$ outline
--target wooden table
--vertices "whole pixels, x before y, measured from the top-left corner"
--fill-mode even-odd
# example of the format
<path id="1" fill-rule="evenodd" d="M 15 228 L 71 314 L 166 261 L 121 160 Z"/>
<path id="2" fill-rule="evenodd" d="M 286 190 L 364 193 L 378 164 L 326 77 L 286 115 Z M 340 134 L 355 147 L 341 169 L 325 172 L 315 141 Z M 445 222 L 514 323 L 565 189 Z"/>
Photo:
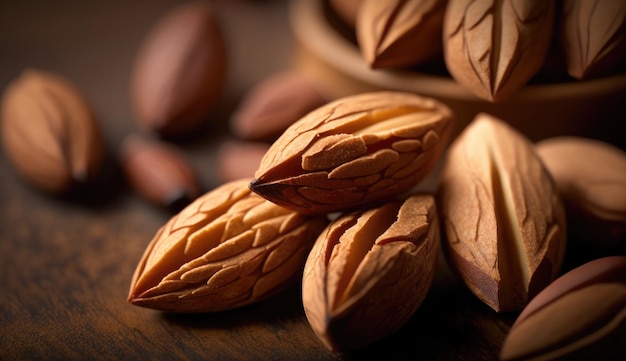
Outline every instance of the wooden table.
<path id="1" fill-rule="evenodd" d="M 128 188 L 114 159 L 123 136 L 135 130 L 128 94 L 129 75 L 135 52 L 149 26 L 178 0 L 40 1 L 4 1 L 0 6 L 0 85 L 2 89 L 25 68 L 30 67 L 54 71 L 67 77 L 81 89 L 92 104 L 104 131 L 110 158 L 104 172 L 93 191 L 74 196 L 50 196 L 32 188 L 16 177 L 4 153 L 0 156 L 0 359 L 108 359 L 112 360 L 153 359 L 257 360 L 307 359 L 320 360 L 372 358 L 377 359 L 474 360 L 495 358 L 515 315 L 497 315 L 471 295 L 449 270 L 442 258 L 432 290 L 414 317 L 396 334 L 362 350 L 343 354 L 334 354 L 325 349 L 309 327 L 302 308 L 298 284 L 262 303 L 224 313 L 195 315 L 172 315 L 128 305 L 126 298 L 132 273 L 145 247 L 156 231 L 172 214 L 147 203 Z M 289 66 L 292 44 L 287 17 L 287 1 L 222 0 L 214 2 L 227 38 L 231 66 L 224 98 L 205 132 L 179 143 L 196 167 L 207 190 L 220 184 L 214 168 L 216 147 L 228 136 L 227 118 L 247 89 L 265 76 Z"/>

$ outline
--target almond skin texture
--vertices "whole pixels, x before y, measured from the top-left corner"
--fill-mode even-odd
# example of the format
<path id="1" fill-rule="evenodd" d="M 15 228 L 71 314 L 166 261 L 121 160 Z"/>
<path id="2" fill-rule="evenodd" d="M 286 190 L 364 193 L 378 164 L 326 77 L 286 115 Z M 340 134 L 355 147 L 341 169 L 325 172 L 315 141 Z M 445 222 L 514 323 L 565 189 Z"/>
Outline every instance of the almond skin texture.
<path id="1" fill-rule="evenodd" d="M 522 360 L 587 359 L 620 360 L 626 352 L 626 347 L 623 342 L 626 332 L 626 256 L 613 256 L 594 260 L 572 270 L 557 279 L 534 298 L 519 316 L 511 328 L 503 345 L 500 356 L 501 360 Z"/>
<path id="2" fill-rule="evenodd" d="M 230 126 L 236 136 L 248 140 L 274 140 L 288 127 L 311 111 L 325 104 L 328 100 L 319 87 L 310 79 L 294 71 L 289 70 L 270 76 L 259 83 L 247 93 L 236 111 L 230 119 Z"/>
<path id="3" fill-rule="evenodd" d="M 252 190 L 273 202 L 302 213 L 325 213 L 349 210 L 357 207 L 382 201 L 408 190 L 419 182 L 433 169 L 446 145 L 451 132 L 452 114 L 446 106 L 434 100 L 407 93 L 382 91 L 345 97 L 327 104 L 306 115 L 287 129 L 270 148 L 264 157 L 251 185 Z"/>
<path id="4" fill-rule="evenodd" d="M 123 142 L 120 156 L 122 165 L 130 184 L 138 193 L 151 202 L 156 205 L 178 211 L 202 194 L 200 182 L 194 169 L 180 149 L 171 144 L 161 141 L 145 139 L 138 135 L 130 135 Z"/>
<path id="5" fill-rule="evenodd" d="M 227 183 L 201 196 L 166 223 L 157 233 L 146 249 L 133 277 L 127 301 L 135 305 L 170 312 L 216 312 L 240 307 L 266 299 L 300 277 L 305 260 L 316 238 L 328 223 L 326 217 L 307 217 L 268 202 L 248 189 L 249 178 Z"/>
<path id="6" fill-rule="evenodd" d="M 613 145 L 597 140 L 575 137 L 556 137 L 541 141 L 536 144 L 536 150 L 554 179 L 566 207 L 569 231 L 582 243 L 591 246 L 597 250 L 622 246 L 626 246 L 626 153 Z"/>
<path id="7" fill-rule="evenodd" d="M 428 292 L 435 274 L 439 245 L 439 228 L 434 196 L 426 194 L 418 194 L 401 201 L 393 201 L 376 208 L 343 215 L 333 221 L 319 237 L 306 262 L 303 278 L 303 303 L 307 318 L 315 333 L 330 350 L 339 351 L 360 348 L 393 333 L 408 321 L 421 304 Z"/>
<path id="8" fill-rule="evenodd" d="M 369 66 L 373 68 L 395 68 L 412 66 L 434 58 L 442 53 L 442 35 L 443 21 L 447 0 L 393 0 L 389 1 L 371 0 L 363 0 L 359 10 L 356 26 L 357 40 L 363 56 Z"/>
<path id="9" fill-rule="evenodd" d="M 498 101 L 508 97 L 528 82 L 542 66 L 548 53 L 551 42 L 555 15 L 555 1 L 535 0 L 449 0 L 444 20 L 444 56 L 446 65 L 453 78 L 480 98 L 490 101 Z"/>
<path id="10" fill-rule="evenodd" d="M 566 236 L 565 213 L 555 184 L 538 156 L 529 140 L 502 121 L 486 114 L 479 114 L 452 144 L 443 167 L 438 193 L 439 206 L 446 236 L 445 249 L 451 266 L 461 277 L 470 290 L 487 305 L 499 312 L 518 311 L 525 307 L 529 300 L 550 283 L 559 273 L 564 255 Z"/>
<path id="11" fill-rule="evenodd" d="M 83 96 L 73 84 L 57 74 L 36 70 L 26 70 L 5 89 L 2 99 L 2 117 L 0 127 L 0 135 L 4 149 L 14 168 L 21 177 L 39 189 L 55 194 L 67 192 L 75 186 L 84 184 L 95 178 L 100 170 L 104 154 L 104 147 L 101 132 L 93 111 Z"/>
<path id="12" fill-rule="evenodd" d="M 137 54 L 131 78 L 131 101 L 138 123 L 142 129 L 153 131 L 165 136 L 176 136 L 193 131 L 205 122 L 219 98 L 226 79 L 227 63 L 226 49 L 222 33 L 214 12 L 208 2 L 192 2 L 180 6 L 171 10 L 158 20 L 148 33 Z"/>
<path id="13" fill-rule="evenodd" d="M 607 75 L 624 68 L 626 60 L 626 2 L 622 0 L 565 0 L 563 4 L 563 9 L 559 29 L 559 39 L 569 75 L 577 79 L 585 79 Z"/>

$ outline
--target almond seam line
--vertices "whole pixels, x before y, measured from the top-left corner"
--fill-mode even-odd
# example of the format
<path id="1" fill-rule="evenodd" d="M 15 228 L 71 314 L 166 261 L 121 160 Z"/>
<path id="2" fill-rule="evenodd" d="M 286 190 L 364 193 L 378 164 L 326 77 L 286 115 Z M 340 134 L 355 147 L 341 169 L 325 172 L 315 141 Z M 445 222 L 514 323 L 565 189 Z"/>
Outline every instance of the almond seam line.
<path id="1" fill-rule="evenodd" d="M 529 288 L 530 277 L 528 259 L 524 257 L 526 253 L 520 228 L 515 212 L 515 203 L 511 189 L 507 185 L 508 178 L 504 170 L 503 160 L 498 155 L 494 148 L 494 144 L 490 143 L 488 146 L 491 168 L 492 188 L 494 196 L 494 202 L 497 232 L 497 248 L 498 254 L 497 263 L 500 279 L 500 291 L 498 295 L 498 308 L 502 309 L 500 295 L 513 295 L 517 298 L 512 301 L 517 302 L 520 295 L 522 301 L 526 301 Z M 516 281 L 522 280 L 521 284 Z M 503 300 L 507 302 L 512 300 Z"/>

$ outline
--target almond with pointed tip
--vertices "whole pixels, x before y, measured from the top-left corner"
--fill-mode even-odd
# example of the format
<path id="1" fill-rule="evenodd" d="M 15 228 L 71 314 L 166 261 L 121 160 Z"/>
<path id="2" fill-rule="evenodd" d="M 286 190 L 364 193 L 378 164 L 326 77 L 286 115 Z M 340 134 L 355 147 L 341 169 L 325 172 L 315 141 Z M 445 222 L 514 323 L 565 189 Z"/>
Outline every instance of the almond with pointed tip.
<path id="1" fill-rule="evenodd" d="M 96 177 L 101 168 L 104 155 L 104 146 L 100 129 L 92 109 L 78 89 L 66 79 L 59 75 L 49 72 L 30 69 L 25 71 L 8 85 L 2 97 L 2 118 L 0 134 L 5 151 L 16 171 L 28 182 L 45 191 L 53 193 L 65 193 L 77 185 L 84 184 Z"/>
<path id="2" fill-rule="evenodd" d="M 150 30 L 140 47 L 136 57 L 131 76 L 131 104 L 135 112 L 137 122 L 142 128 L 167 136 L 177 136 L 198 129 L 206 120 L 219 99 L 226 79 L 227 65 L 226 47 L 217 17 L 209 2 L 198 1 L 184 4 L 170 10 L 159 19 Z"/>
<path id="3" fill-rule="evenodd" d="M 332 222 L 318 238 L 306 262 L 302 283 L 303 303 L 307 318 L 314 332 L 330 350 L 339 351 L 360 348 L 391 334 L 403 326 L 419 307 L 429 291 L 435 273 L 439 246 L 439 227 L 434 197 L 428 194 L 416 194 L 403 201 L 393 201 L 372 209 L 359 211 L 341 216 Z"/>
<path id="4" fill-rule="evenodd" d="M 201 194 L 201 187 L 199 179 L 193 167 L 180 149 L 173 145 L 161 141 L 145 139 L 138 135 L 131 134 L 122 142 L 120 158 L 122 166 L 131 185 L 137 192 L 152 203 L 162 207 L 178 210 L 192 201 Z"/>
<path id="5" fill-rule="evenodd" d="M 512 326 L 503 344 L 500 355 L 500 360 L 522 360 L 587 359 L 620 360 L 626 352 L 626 346 L 623 341 L 626 334 L 626 256 L 612 256 L 593 260 L 574 269 L 558 278 L 535 297 L 522 312 Z"/>
<path id="6" fill-rule="evenodd" d="M 438 199 L 442 222 L 445 229 L 445 249 L 451 266 L 460 276 L 471 291 L 486 304 L 498 312 L 519 311 L 559 274 L 564 256 L 566 237 L 565 213 L 557 188 L 530 141 L 503 121 L 486 114 L 479 114 L 452 144 L 445 160 L 438 190 Z"/>
<path id="7" fill-rule="evenodd" d="M 135 305 L 170 312 L 216 312 L 245 306 L 267 298 L 278 292 L 300 276 L 306 258 L 316 238 L 328 223 L 324 216 L 307 217 L 274 204 L 251 192 L 247 186 L 251 179 L 243 179 L 224 184 L 201 196 L 168 221 L 156 234 L 146 249 L 132 279 L 127 302 Z"/>
<path id="8" fill-rule="evenodd" d="M 450 136 L 453 119 L 452 114 L 448 107 L 438 101 L 408 93 L 381 91 L 350 96 L 333 101 L 311 112 L 288 128 L 273 144 L 265 155 L 251 185 L 251 189 L 271 201 L 301 213 L 327 213 L 346 210 L 383 201 L 408 190 L 420 182 L 434 167 L 439 160 Z"/>
<path id="9" fill-rule="evenodd" d="M 486 0 L 482 1 L 460 0 L 449 0 L 444 20 L 444 30 L 443 37 L 445 62 L 448 70 L 455 80 L 479 97 L 489 101 L 497 101 L 507 98 L 527 83 L 541 68 L 548 53 L 552 38 L 555 9 L 555 1 L 535 0 Z"/>
<path id="10" fill-rule="evenodd" d="M 442 35 L 443 21 L 447 0 L 394 0 L 390 1 L 370 0 L 364 0 L 360 6 L 356 24 L 356 31 L 359 47 L 364 58 L 369 66 L 373 68 L 392 68 L 413 66 L 434 58 L 442 52 Z"/>
<path id="11" fill-rule="evenodd" d="M 624 64 L 626 60 L 626 2 L 622 0 L 565 0 L 563 4 L 563 8 L 559 28 L 558 38 L 567 68 L 568 74 L 577 79 L 586 79 L 610 74 L 620 68 L 624 69 Z"/>

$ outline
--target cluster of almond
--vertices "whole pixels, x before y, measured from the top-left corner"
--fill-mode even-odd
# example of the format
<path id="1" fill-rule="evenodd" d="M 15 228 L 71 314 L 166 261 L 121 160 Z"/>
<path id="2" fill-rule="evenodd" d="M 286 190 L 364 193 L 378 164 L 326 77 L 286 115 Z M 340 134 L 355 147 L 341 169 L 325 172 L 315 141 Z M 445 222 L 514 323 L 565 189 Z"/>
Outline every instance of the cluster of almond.
<path id="1" fill-rule="evenodd" d="M 419 66 L 429 62 L 444 60 L 447 70 L 456 81 L 482 99 L 493 101 L 505 99 L 522 87 L 542 70 L 562 73 L 561 69 L 575 79 L 586 79 L 608 75 L 624 69 L 626 58 L 626 2 L 617 0 L 566 0 L 561 2 L 540 0 L 508 1 L 432 0 L 330 0 L 332 7 L 355 32 L 358 45 L 366 62 L 373 68 L 405 68 Z"/>
<path id="2" fill-rule="evenodd" d="M 183 5 L 170 11 L 151 29 L 138 52 L 131 80 L 131 105 L 136 114 L 137 131 L 127 135 L 118 152 L 120 162 L 131 186 L 147 199 L 160 206 L 178 209 L 199 196 L 202 188 L 196 173 L 182 151 L 174 143 L 164 140 L 196 130 L 202 125 L 218 100 L 224 83 L 227 64 L 224 40 L 213 10 L 208 3 L 198 2 Z M 106 153 L 106 143 L 95 113 L 79 89 L 61 75 L 46 71 L 27 69 L 5 89 L 2 99 L 2 143 L 14 167 L 25 180 L 44 191 L 57 194 L 71 192 L 95 180 L 101 170 Z M 193 58 L 193 67 L 188 65 Z"/>

